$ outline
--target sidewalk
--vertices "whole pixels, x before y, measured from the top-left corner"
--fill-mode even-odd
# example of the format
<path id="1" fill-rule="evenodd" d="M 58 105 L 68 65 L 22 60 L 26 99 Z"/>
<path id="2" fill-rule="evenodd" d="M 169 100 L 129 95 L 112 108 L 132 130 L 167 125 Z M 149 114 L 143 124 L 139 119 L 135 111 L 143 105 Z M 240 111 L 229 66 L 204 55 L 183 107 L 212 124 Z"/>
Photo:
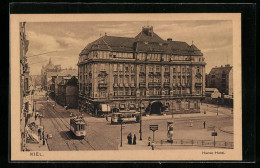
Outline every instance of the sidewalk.
<path id="1" fill-rule="evenodd" d="M 136 145 L 131 144 L 131 145 L 127 143 L 127 140 L 123 140 L 122 145 L 122 147 L 120 146 L 121 144 L 119 144 L 118 149 L 121 150 L 152 150 L 151 146 L 148 146 L 148 141 L 146 140 L 141 140 L 143 141 L 137 140 L 136 141 Z"/>
<path id="2" fill-rule="evenodd" d="M 173 114 L 173 118 L 194 118 L 201 117 L 216 116 L 216 113 L 214 112 L 206 112 L 206 114 L 203 113 L 205 112 L 201 112 L 199 113 L 180 114 Z M 171 119 L 172 117 L 172 115 L 152 115 L 148 116 L 142 116 L 142 120 L 150 120 L 159 119 L 157 120 L 162 119 Z M 220 116 L 222 115 L 226 115 L 224 114 L 219 113 L 218 115 Z"/>
<path id="3" fill-rule="evenodd" d="M 45 145 L 43 145 L 43 140 L 38 138 L 38 135 L 37 130 L 36 133 L 33 133 L 33 131 L 29 131 L 35 135 L 33 136 L 37 136 L 37 138 L 34 139 L 36 139 L 40 142 L 36 143 L 32 143 L 28 142 L 23 145 L 23 150 L 26 151 L 47 151 L 49 150 L 48 147 L 47 141 L 45 141 Z M 32 115 L 28 120 L 28 121 L 27 125 L 33 123 L 34 122 L 37 127 L 34 128 L 42 127 L 40 125 L 40 119 L 38 116 L 36 120 L 35 119 L 35 113 L 33 113 L 33 117 Z M 31 129 L 28 126 L 27 127 L 27 129 Z"/>

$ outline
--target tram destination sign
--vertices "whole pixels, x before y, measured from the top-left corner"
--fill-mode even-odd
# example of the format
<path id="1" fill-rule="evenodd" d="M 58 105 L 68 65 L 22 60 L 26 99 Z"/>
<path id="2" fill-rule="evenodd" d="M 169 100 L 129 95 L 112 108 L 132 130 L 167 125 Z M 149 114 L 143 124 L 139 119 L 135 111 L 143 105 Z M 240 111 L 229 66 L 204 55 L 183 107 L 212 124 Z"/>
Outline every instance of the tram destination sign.
<path id="1" fill-rule="evenodd" d="M 158 130 L 158 125 L 150 125 L 150 130 L 154 131 Z"/>

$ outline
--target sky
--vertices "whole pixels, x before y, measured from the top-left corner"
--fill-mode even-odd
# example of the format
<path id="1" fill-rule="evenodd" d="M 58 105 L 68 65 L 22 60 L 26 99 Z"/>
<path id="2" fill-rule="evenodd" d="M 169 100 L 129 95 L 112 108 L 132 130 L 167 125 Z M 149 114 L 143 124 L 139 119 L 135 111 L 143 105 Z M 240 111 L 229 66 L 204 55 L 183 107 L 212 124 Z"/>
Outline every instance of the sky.
<path id="1" fill-rule="evenodd" d="M 54 65 L 60 64 L 62 68 L 77 68 L 77 65 L 79 54 L 87 44 L 106 34 L 111 36 L 134 37 L 142 30 L 142 26 L 152 25 L 155 33 L 165 40 L 170 37 L 175 41 L 183 41 L 191 45 L 192 43 L 198 47 L 204 55 L 206 64 L 206 73 L 209 73 L 213 67 L 228 64 L 233 65 L 233 35 L 232 20 L 226 20 L 213 21 L 209 20 L 200 20 L 192 21 L 185 20 L 181 21 L 138 21 L 124 22 L 120 21 L 106 22 L 102 21 L 96 22 L 91 21 L 83 22 L 26 22 L 26 30 L 27 38 L 29 41 L 29 48 L 27 53 L 30 70 L 30 75 L 40 75 L 42 65 L 46 65 L 50 57 Z M 37 56 L 33 56 L 47 52 L 51 52 L 50 53 Z"/>

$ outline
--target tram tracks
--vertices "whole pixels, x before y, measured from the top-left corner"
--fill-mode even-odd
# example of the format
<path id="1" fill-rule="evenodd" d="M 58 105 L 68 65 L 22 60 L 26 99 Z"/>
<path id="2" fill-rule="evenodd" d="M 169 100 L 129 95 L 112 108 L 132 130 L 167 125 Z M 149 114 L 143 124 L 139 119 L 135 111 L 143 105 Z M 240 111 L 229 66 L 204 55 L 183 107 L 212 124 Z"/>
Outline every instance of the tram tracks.
<path id="1" fill-rule="evenodd" d="M 67 130 L 64 129 L 62 125 L 63 125 L 67 128 L 68 128 L 60 118 L 56 116 L 56 117 L 60 119 L 61 123 L 57 122 L 59 121 L 54 119 L 54 115 L 50 115 L 55 113 L 51 113 L 51 111 L 54 112 L 54 110 L 48 106 L 48 103 L 46 106 L 47 109 L 45 111 L 47 110 L 49 112 L 46 112 L 46 114 L 48 113 L 48 115 L 50 119 L 50 120 L 57 131 L 59 132 L 63 131 L 64 135 L 66 136 L 67 140 L 64 141 L 68 147 L 70 149 L 68 150 L 73 150 L 69 144 L 70 141 L 68 140 L 71 140 L 69 133 L 68 134 Z M 78 147 L 75 144 L 73 139 L 72 141 L 72 145 L 76 151 L 77 149 L 78 151 Z"/>
<path id="2" fill-rule="evenodd" d="M 57 118 L 58 118 L 67 129 L 70 130 L 69 126 L 70 126 L 69 122 L 65 120 L 65 117 L 57 112 L 55 109 L 53 109 L 52 103 L 48 102 L 47 104 L 48 108 L 48 110 L 51 110 L 55 116 Z M 84 137 L 84 139 L 79 140 L 75 140 L 71 138 L 70 139 L 70 135 L 68 135 L 68 132 L 65 132 L 67 138 L 71 140 L 72 139 L 73 143 L 74 146 L 76 150 L 79 150 L 76 144 L 75 145 L 75 141 L 77 142 L 77 141 L 81 143 L 79 144 L 86 145 L 84 142 L 86 142 L 88 145 L 92 150 L 96 150 L 93 145 L 91 145 L 86 137 Z"/>

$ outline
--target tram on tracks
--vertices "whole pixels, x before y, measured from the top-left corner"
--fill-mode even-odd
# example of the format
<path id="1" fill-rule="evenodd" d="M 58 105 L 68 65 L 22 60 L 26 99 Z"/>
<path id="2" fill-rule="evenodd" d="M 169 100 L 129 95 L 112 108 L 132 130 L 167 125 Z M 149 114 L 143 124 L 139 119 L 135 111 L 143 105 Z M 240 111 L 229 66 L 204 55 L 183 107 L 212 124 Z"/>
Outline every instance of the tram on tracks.
<path id="1" fill-rule="evenodd" d="M 76 138 L 84 138 L 86 135 L 86 123 L 83 117 L 84 116 L 75 116 L 71 118 L 70 121 L 70 131 L 74 133 L 72 134 L 74 134 Z"/>
<path id="2" fill-rule="evenodd" d="M 116 112 L 118 113 L 113 113 L 111 117 L 111 124 L 120 124 L 120 120 L 124 123 L 137 122 L 137 124 L 140 120 L 140 112 Z"/>

